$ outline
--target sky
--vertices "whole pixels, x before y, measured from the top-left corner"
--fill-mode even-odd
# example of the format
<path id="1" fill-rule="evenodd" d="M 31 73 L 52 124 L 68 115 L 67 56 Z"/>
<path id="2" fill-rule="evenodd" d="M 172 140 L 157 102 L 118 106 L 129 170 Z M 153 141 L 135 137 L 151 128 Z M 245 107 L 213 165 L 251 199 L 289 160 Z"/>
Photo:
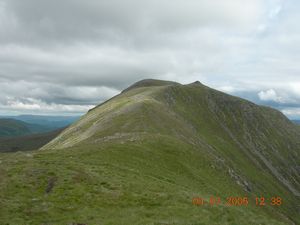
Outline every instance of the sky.
<path id="1" fill-rule="evenodd" d="M 72 115 L 85 113 L 90 108 L 117 94 L 122 90 L 138 80 L 149 78 L 171 80 L 186 84 L 197 80 L 206 85 L 233 95 L 239 96 L 263 105 L 267 105 L 276 108 L 292 119 L 300 119 L 300 25 L 300 1 L 292 0 L 138 0 L 0 0 L 0 115 L 25 114 L 39 114 Z"/>

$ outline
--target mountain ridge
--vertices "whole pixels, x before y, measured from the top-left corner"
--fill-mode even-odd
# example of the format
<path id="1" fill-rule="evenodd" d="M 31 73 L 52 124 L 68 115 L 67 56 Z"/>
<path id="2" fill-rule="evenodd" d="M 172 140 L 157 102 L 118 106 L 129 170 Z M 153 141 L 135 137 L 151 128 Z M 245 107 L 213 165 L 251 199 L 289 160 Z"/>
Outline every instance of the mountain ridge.
<path id="1" fill-rule="evenodd" d="M 173 96 L 171 91 L 182 91 L 181 96 L 187 97 L 186 102 L 196 100 L 188 98 L 193 95 L 187 95 L 183 92 L 189 91 L 193 89 L 197 91 L 199 95 L 203 94 L 207 95 L 202 99 L 209 108 L 210 116 L 214 116 L 214 123 L 219 123 L 215 126 L 221 125 L 220 128 L 224 130 L 232 140 L 249 158 L 255 158 L 253 161 L 259 160 L 265 166 L 295 195 L 300 196 L 299 191 L 295 188 L 285 179 L 285 175 L 281 175 L 278 171 L 267 158 L 267 155 L 262 154 L 256 149 L 258 145 L 263 145 L 265 141 L 261 143 L 256 143 L 251 140 L 255 134 L 254 129 L 264 129 L 267 135 L 268 130 L 256 122 L 258 119 L 264 123 L 267 128 L 273 126 L 274 128 L 273 134 L 278 135 L 276 130 L 285 129 L 286 127 L 293 132 L 288 135 L 298 137 L 299 132 L 289 120 L 280 112 L 272 108 L 259 106 L 249 101 L 220 92 L 207 87 L 198 82 L 185 85 L 181 85 L 164 81 L 143 80 L 133 85 L 121 94 L 129 96 L 132 95 L 135 100 L 133 104 L 129 105 L 125 103 L 115 114 L 122 114 L 122 110 L 129 111 L 133 108 L 147 107 L 147 103 L 153 107 L 159 105 L 159 109 L 153 113 L 155 113 L 164 109 L 165 119 L 167 114 L 172 115 L 169 110 L 164 106 L 173 104 L 175 93 Z M 97 131 L 96 125 L 84 131 L 82 128 L 85 125 L 78 125 L 76 129 L 82 133 L 80 137 L 76 131 L 75 139 L 63 140 L 64 135 L 66 136 L 74 131 L 74 127 L 69 128 L 58 137 L 59 146 L 63 148 L 67 147 L 71 147 L 85 140 L 92 137 Z M 236 117 L 232 117 L 234 124 L 225 124 L 227 121 L 222 120 L 222 115 L 224 118 L 224 112 L 230 110 L 227 117 L 234 115 L 237 108 L 244 119 L 237 122 Z M 245 132 L 244 136 L 240 141 L 236 138 L 240 131 L 236 132 L 235 131 L 243 121 L 248 121 L 245 127 L 250 130 Z M 177 121 L 178 115 L 178 111 L 170 124 L 180 123 L 180 129 L 183 129 L 185 123 Z M 55 139 L 42 149 L 46 149 L 50 146 L 56 146 Z M 164 99 L 163 104 L 157 100 L 158 95 L 164 95 Z M 189 132 L 192 137 L 192 131 L 185 130 L 181 135 L 182 136 Z M 191 119 L 190 126 L 199 122 L 193 119 Z M 273 120 L 270 122 L 278 124 L 274 127 L 272 123 L 263 121 Z M 299 149 L 299 142 L 294 145 Z M 293 175 L 298 172 L 293 168 Z M 116 136 L 109 136 L 109 138 L 118 138 Z M 281 160 L 279 154 L 276 160 Z M 93 125 L 99 122 L 94 120 Z M 299 188 L 299 175 L 297 183 Z M 109 100 L 106 104 L 113 103 Z M 258 127 L 252 127 L 254 123 Z M 115 98 L 110 100 L 116 102 Z M 105 104 L 99 107 L 105 107 Z M 168 131 L 172 130 L 171 126 Z M 153 125 L 157 121 L 153 121 Z M 162 130 L 161 126 L 158 130 Z M 252 132 L 251 136 L 248 132 Z M 271 150 L 274 147 L 270 146 Z M 117 96 L 116 99 L 121 98 Z M 179 130 L 175 132 L 181 132 Z M 92 116 L 96 118 L 97 116 Z M 229 126 L 234 125 L 234 127 Z"/>
<path id="2" fill-rule="evenodd" d="M 161 86 L 176 85 L 182 85 L 176 82 L 163 80 L 149 79 L 145 79 L 140 81 L 139 81 L 130 86 L 122 91 L 122 93 L 124 93 L 131 90 L 136 88 L 147 87 Z"/>

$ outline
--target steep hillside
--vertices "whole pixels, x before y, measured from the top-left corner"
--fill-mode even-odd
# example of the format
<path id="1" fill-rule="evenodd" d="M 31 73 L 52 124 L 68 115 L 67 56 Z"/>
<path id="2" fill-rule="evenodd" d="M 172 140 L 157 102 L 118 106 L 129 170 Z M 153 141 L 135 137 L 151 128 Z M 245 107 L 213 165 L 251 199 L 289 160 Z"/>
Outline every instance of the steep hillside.
<path id="1" fill-rule="evenodd" d="M 279 112 L 270 108 L 258 106 L 248 101 L 213 90 L 197 82 L 187 85 L 171 82 L 152 80 L 145 80 L 135 84 L 110 100 L 93 109 L 39 151 L 28 154 L 0 154 L 0 172 L 1 176 L 0 185 L 0 217 L 7 223 L 14 224 L 23 223 L 68 224 L 73 223 L 98 224 L 212 224 L 242 225 L 275 224 L 300 224 L 299 192 L 300 188 L 299 166 L 300 162 L 300 129 Z M 221 197 L 222 204 L 215 206 L 206 205 L 196 206 L 192 204 L 192 199 L 199 196 L 209 200 L 211 196 Z M 231 196 L 236 197 L 247 197 L 250 203 L 246 206 L 227 206 L 226 199 Z M 271 204 L 271 197 L 281 198 L 283 203 L 279 206 Z M 265 205 L 256 205 L 256 197 L 265 197 Z"/>

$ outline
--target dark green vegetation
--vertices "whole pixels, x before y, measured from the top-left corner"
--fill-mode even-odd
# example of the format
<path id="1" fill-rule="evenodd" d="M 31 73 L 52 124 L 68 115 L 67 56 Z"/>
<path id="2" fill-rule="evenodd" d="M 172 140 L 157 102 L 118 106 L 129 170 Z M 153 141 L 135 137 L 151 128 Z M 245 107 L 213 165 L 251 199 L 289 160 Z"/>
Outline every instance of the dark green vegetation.
<path id="1" fill-rule="evenodd" d="M 26 135 L 13 137 L 0 137 L 0 152 L 7 152 L 26 151 L 34 150 L 38 149 L 46 144 L 57 136 L 61 133 L 63 129 L 58 129 L 58 130 L 42 133 Z"/>
<path id="2" fill-rule="evenodd" d="M 39 151 L 23 153 L 0 154 L 0 217 L 4 224 L 69 224 L 74 223 L 99 224 L 139 224 L 226 225 L 257 225 L 300 224 L 299 201 L 300 179 L 299 173 L 300 129 L 279 112 L 270 108 L 258 106 L 250 102 L 211 89 L 198 82 L 188 85 L 152 80 L 146 80 L 136 84 L 119 95 L 93 109 Z M 223 201 L 230 196 L 249 196 L 250 205 L 244 207 L 219 205 L 212 207 L 208 205 L 198 207 L 191 204 L 193 196 L 207 199 L 211 196 L 221 196 Z M 279 195 L 283 200 L 283 206 L 255 206 L 255 196 L 263 196 L 267 198 Z"/>

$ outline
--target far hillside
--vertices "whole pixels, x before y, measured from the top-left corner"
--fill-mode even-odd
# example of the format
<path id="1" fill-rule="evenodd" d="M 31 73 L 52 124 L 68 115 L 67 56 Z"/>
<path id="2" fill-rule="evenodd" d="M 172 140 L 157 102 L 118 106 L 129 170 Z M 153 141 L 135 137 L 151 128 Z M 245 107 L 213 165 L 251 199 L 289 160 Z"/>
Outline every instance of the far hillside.
<path id="1" fill-rule="evenodd" d="M 13 137 L 27 135 L 41 133 L 43 133 L 55 130 L 56 128 L 50 126 L 37 124 L 32 123 L 28 123 L 20 120 L 6 118 L 2 118 L 1 120 L 0 118 L 0 137 Z"/>
<path id="2" fill-rule="evenodd" d="M 0 137 L 6 137 L 19 136 L 28 134 L 33 133 L 33 130 L 37 130 L 38 128 L 39 127 L 34 127 L 34 125 L 25 123 L 25 122 L 13 119 L 0 119 Z"/>
<path id="3" fill-rule="evenodd" d="M 2 116 L 2 118 L 6 118 L 13 119 L 21 121 L 32 124 L 42 125 L 42 126 L 50 128 L 50 130 L 56 130 L 56 129 L 68 126 L 74 122 L 79 119 L 79 116 L 57 116 L 37 115 L 19 115 L 17 116 Z"/>
<path id="4" fill-rule="evenodd" d="M 31 115 L 20 115 L 18 116 L 0 116 L 0 137 L 10 137 L 26 135 L 41 133 L 48 132 L 63 128 L 68 126 L 78 120 L 80 116 L 53 116 Z"/>
<path id="5" fill-rule="evenodd" d="M 13 137 L 0 137 L 0 153 L 3 152 L 8 152 L 27 151 L 36 150 L 38 149 L 52 140 L 60 134 L 64 129 L 65 128 L 62 128 L 57 130 L 44 133 L 41 133 L 28 135 Z"/>
<path id="6" fill-rule="evenodd" d="M 294 123 L 300 125 L 300 120 L 293 120 Z"/>
<path id="7" fill-rule="evenodd" d="M 0 118 L 0 152 L 10 152 L 23 151 L 36 150 L 46 144 L 57 136 L 64 129 L 77 119 L 77 117 L 50 116 L 44 116 L 24 115 L 22 116 L 16 116 L 12 118 Z"/>

